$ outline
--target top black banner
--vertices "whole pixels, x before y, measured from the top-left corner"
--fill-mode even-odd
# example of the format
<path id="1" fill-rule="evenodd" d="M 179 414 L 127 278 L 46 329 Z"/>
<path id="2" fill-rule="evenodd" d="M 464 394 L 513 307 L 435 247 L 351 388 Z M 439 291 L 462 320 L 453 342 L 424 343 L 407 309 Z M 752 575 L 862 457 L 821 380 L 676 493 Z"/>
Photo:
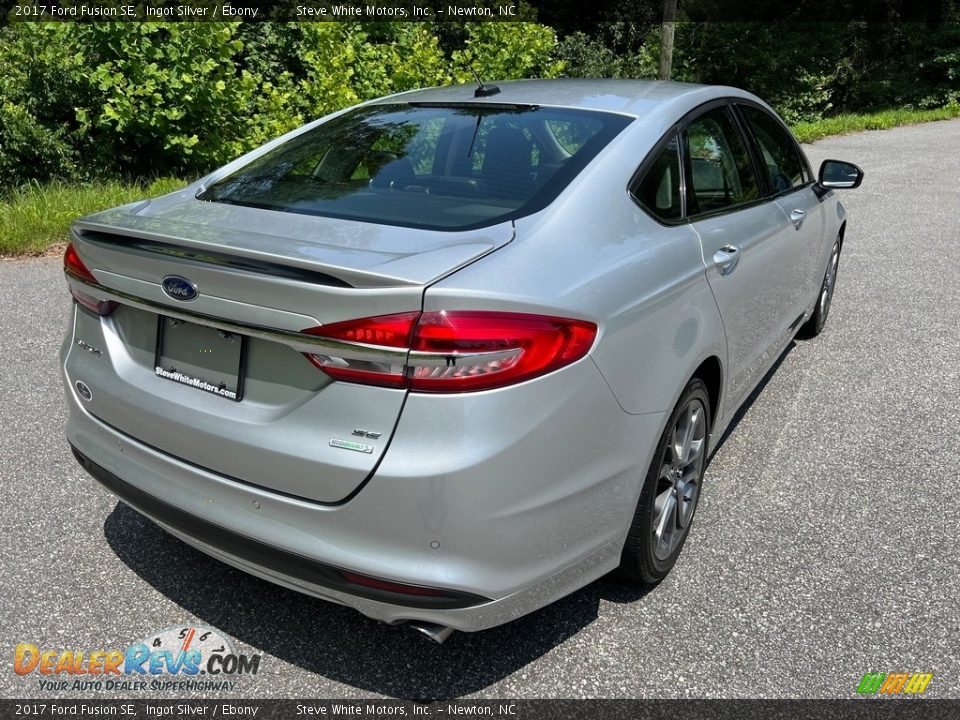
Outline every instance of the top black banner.
<path id="1" fill-rule="evenodd" d="M 548 2 L 513 2 L 503 0 L 145 0 L 0 0 L 0 22 L 85 22 L 108 21 L 146 22 L 301 21 L 334 22 L 380 21 L 397 22 L 505 22 L 536 21 L 554 24 L 575 18 L 582 23 L 620 22 L 657 23 L 662 17 L 662 0 L 597 0 L 588 4 L 578 0 L 555 0 Z M 677 20 L 681 22 L 751 22 L 782 23 L 837 22 L 920 22 L 931 23 L 960 22 L 960 4 L 953 0 L 797 0 L 793 3 L 773 3 L 768 0 L 677 0 Z"/>

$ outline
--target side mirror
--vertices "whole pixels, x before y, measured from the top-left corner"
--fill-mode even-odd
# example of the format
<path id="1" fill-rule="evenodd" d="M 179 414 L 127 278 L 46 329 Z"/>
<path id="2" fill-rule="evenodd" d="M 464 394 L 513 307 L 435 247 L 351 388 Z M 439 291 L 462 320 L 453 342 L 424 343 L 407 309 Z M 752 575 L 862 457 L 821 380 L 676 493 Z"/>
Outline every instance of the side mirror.
<path id="1" fill-rule="evenodd" d="M 818 178 L 818 185 L 825 189 L 851 189 L 859 187 L 864 177 L 863 171 L 855 164 L 843 161 L 829 159 L 823 161 L 819 169 Z"/>

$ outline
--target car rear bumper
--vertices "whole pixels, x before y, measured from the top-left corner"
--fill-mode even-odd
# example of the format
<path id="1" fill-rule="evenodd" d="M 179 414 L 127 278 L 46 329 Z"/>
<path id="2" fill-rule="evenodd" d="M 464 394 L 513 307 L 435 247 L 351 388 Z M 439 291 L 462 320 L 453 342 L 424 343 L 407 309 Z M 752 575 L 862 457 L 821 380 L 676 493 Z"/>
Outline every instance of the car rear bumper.
<path id="1" fill-rule="evenodd" d="M 616 566 L 640 487 L 639 482 L 661 428 L 662 414 L 631 416 L 622 413 L 591 359 L 511 391 L 512 413 L 496 422 L 505 405 L 501 391 L 450 396 L 410 395 L 386 456 L 358 494 L 340 505 L 325 505 L 235 480 L 186 462 L 131 437 L 89 413 L 64 368 L 69 414 L 67 438 L 84 467 L 113 493 L 172 534 L 213 557 L 272 582 L 343 605 L 383 622 L 426 621 L 468 631 L 493 627 L 538 609 L 598 578 Z M 397 583 L 443 590 L 442 597 L 400 595 L 344 582 L 343 571 Z"/>
<path id="2" fill-rule="evenodd" d="M 489 602 L 489 598 L 465 593 L 449 592 L 442 596 L 405 596 L 385 590 L 351 584 L 343 574 L 343 570 L 320 562 L 313 558 L 280 549 L 256 540 L 187 512 L 123 480 L 105 468 L 92 461 L 71 445 L 75 457 L 83 468 L 102 485 L 125 502 L 170 531 L 218 554 L 262 568 L 270 568 L 275 573 L 307 585 L 334 591 L 346 592 L 373 600 L 417 608 L 450 609 L 474 606 Z"/>

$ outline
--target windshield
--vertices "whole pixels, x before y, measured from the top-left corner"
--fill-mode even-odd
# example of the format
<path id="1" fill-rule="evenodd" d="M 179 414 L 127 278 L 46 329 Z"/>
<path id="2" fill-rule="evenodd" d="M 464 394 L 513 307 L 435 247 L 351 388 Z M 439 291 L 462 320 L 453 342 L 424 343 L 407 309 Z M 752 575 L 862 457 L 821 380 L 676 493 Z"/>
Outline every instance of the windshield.
<path id="1" fill-rule="evenodd" d="M 589 161 L 631 121 L 629 117 L 590 111 L 490 104 L 464 104 L 452 105 L 401 104 L 368 106 L 354 110 L 289 140 L 201 192 L 198 199 L 296 213 L 440 230 L 462 230 L 481 227 L 535 212 L 549 204 Z"/>

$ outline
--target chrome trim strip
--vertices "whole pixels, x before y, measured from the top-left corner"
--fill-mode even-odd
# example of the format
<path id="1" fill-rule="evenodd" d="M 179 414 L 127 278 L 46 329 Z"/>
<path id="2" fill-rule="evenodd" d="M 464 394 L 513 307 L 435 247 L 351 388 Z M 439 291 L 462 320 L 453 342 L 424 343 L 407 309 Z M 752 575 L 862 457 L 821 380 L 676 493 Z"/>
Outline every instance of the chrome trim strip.
<path id="1" fill-rule="evenodd" d="M 464 365 L 486 363 L 501 360 L 507 360 L 515 357 L 521 352 L 520 348 L 511 348 L 507 350 L 468 353 L 444 353 L 424 351 L 410 351 L 407 365 L 411 367 L 458 367 Z"/>
<path id="2" fill-rule="evenodd" d="M 96 291 L 102 300 L 112 300 L 124 305 L 224 331 L 284 344 L 299 352 L 333 356 L 338 358 L 391 365 L 405 366 L 408 353 L 406 349 L 362 344 L 317 337 L 292 331 L 267 328 L 228 321 L 149 300 L 82 280 L 65 271 L 68 284 L 72 287 Z"/>

